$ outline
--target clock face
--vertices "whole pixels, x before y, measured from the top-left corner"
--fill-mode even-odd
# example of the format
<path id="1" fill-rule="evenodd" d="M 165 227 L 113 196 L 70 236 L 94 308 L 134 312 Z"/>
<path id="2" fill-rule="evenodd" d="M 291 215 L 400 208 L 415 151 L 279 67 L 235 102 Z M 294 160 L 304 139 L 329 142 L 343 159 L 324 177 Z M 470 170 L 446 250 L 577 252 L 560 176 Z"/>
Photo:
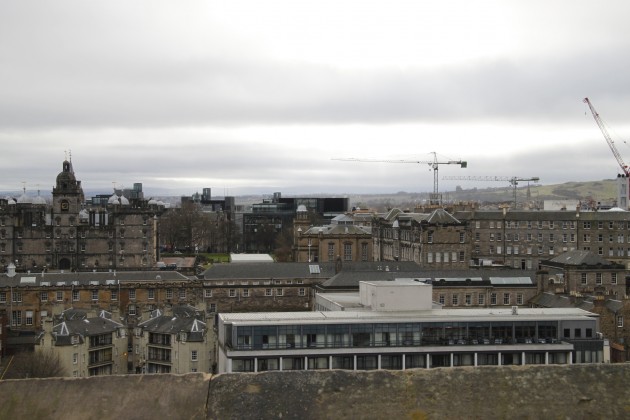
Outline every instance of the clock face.
<path id="1" fill-rule="evenodd" d="M 68 211 L 69 207 L 69 203 L 66 201 L 62 201 L 61 204 L 61 210 L 64 211 Z"/>

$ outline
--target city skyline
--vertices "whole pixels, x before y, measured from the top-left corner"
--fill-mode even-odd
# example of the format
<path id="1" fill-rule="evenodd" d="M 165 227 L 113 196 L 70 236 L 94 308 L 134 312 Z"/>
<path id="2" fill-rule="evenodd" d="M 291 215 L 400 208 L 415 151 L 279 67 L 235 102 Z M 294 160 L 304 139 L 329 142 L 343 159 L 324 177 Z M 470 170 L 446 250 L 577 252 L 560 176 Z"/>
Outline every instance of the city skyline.
<path id="1" fill-rule="evenodd" d="M 494 185 L 441 180 L 445 176 L 539 177 L 542 184 L 615 178 L 619 167 L 582 99 L 588 96 L 609 127 L 622 156 L 630 158 L 628 113 L 630 98 L 627 70 L 630 31 L 624 21 L 630 6 L 621 0 L 596 3 L 580 1 L 510 3 L 491 1 L 426 4 L 404 1 L 340 1 L 296 2 L 277 0 L 263 3 L 250 1 L 220 2 L 191 1 L 184 4 L 62 1 L 33 7 L 8 1 L 0 6 L 0 134 L 2 174 L 0 190 L 13 191 L 50 191 L 67 150 L 72 150 L 74 170 L 86 189 L 112 190 L 112 183 L 129 188 L 138 181 L 147 189 L 168 188 L 189 194 L 210 186 L 217 195 L 267 194 L 278 190 L 289 194 L 430 192 L 434 181 L 429 166 L 337 161 L 332 158 L 432 161 L 434 151 L 440 160 L 467 160 L 466 170 L 456 165 L 439 166 L 440 191 Z"/>

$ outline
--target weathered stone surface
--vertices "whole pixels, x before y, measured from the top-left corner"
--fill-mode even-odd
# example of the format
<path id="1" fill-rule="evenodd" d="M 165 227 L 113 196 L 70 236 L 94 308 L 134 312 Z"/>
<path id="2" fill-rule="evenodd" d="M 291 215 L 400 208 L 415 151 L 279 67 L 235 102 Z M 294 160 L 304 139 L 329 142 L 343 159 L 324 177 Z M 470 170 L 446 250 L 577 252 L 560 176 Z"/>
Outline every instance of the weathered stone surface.
<path id="1" fill-rule="evenodd" d="M 85 379 L 60 379 L 0 381 L 0 418 L 63 419 L 148 419 L 157 418 L 198 419 L 379 419 L 496 418 L 529 419 L 549 418 L 558 419 L 630 418 L 630 388 L 626 383 L 630 375 L 630 365 L 594 365 L 466 368 L 372 372 L 326 371 L 274 372 L 252 374 L 228 374 L 211 377 L 203 374 L 114 376 Z"/>

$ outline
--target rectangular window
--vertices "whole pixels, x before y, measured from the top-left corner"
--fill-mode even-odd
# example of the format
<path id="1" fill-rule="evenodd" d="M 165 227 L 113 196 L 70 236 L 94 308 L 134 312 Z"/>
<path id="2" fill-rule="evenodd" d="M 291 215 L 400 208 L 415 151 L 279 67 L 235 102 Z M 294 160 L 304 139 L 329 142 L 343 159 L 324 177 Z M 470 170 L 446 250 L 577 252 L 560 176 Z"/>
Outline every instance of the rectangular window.
<path id="1" fill-rule="evenodd" d="M 459 295 L 457 294 L 453 294 L 452 297 L 452 304 L 453 306 L 457 306 L 459 303 Z"/>
<path id="2" fill-rule="evenodd" d="M 207 298 L 211 298 L 212 296 L 212 289 L 204 289 L 204 297 Z"/>
<path id="3" fill-rule="evenodd" d="M 32 310 L 28 310 L 26 311 L 25 312 L 25 324 L 29 326 L 33 325 L 33 312 Z"/>
<path id="4" fill-rule="evenodd" d="M 330 262 L 334 261 L 335 257 L 335 244 L 333 243 L 328 243 L 328 261 Z"/>
<path id="5" fill-rule="evenodd" d="M 136 290 L 134 289 L 129 289 L 129 299 L 134 300 L 136 299 Z"/>
<path id="6" fill-rule="evenodd" d="M 14 291 L 12 294 L 12 301 L 15 302 L 22 302 L 22 293 L 19 291 Z"/>
<path id="7" fill-rule="evenodd" d="M 191 350 L 191 361 L 198 361 L 198 351 L 196 350 Z"/>
<path id="8" fill-rule="evenodd" d="M 63 301 L 64 299 L 64 292 L 62 291 L 57 291 L 56 294 L 56 300 L 59 301 Z"/>
<path id="9" fill-rule="evenodd" d="M 272 296 L 272 289 L 268 288 L 266 289 L 265 290 L 265 296 Z"/>
<path id="10" fill-rule="evenodd" d="M 465 251 L 459 251 L 459 262 L 464 262 L 465 260 Z"/>
<path id="11" fill-rule="evenodd" d="M 517 305 L 523 305 L 523 301 L 524 301 L 522 293 L 517 293 L 516 301 Z"/>
<path id="12" fill-rule="evenodd" d="M 352 244 L 344 244 L 344 261 L 352 261 Z"/>
<path id="13" fill-rule="evenodd" d="M 581 273 L 581 283 L 582 285 L 586 285 L 587 283 L 587 273 Z"/>
<path id="14" fill-rule="evenodd" d="M 617 327 L 623 327 L 623 317 L 622 315 L 618 315 L 617 318 Z"/>
<path id="15" fill-rule="evenodd" d="M 179 290 L 179 299 L 186 299 L 186 289 L 182 288 L 180 289 Z"/>
<path id="16" fill-rule="evenodd" d="M 98 290 L 92 290 L 91 293 L 91 297 L 92 301 L 98 301 Z"/>
<path id="17" fill-rule="evenodd" d="M 249 297 L 250 295 L 250 290 L 248 289 L 243 289 L 242 292 L 242 296 L 245 297 Z"/>
<path id="18" fill-rule="evenodd" d="M 480 293 L 478 296 L 478 305 L 482 306 L 485 305 L 485 295 Z"/>
<path id="19" fill-rule="evenodd" d="M 428 232 L 427 235 L 427 243 L 433 243 L 433 232 Z"/>
<path id="20" fill-rule="evenodd" d="M 167 289 L 166 290 L 166 299 L 172 299 L 173 297 L 173 290 L 169 288 Z"/>
<path id="21" fill-rule="evenodd" d="M 118 291 L 116 290 L 111 290 L 111 300 L 113 301 L 117 301 L 118 299 Z"/>
<path id="22" fill-rule="evenodd" d="M 283 290 L 282 288 L 278 288 L 277 290 L 276 288 L 276 295 L 279 296 L 283 296 Z"/>
<path id="23" fill-rule="evenodd" d="M 148 299 L 152 300 L 155 299 L 155 289 L 148 289 Z"/>
<path id="24" fill-rule="evenodd" d="M 22 324 L 22 312 L 20 311 L 12 311 L 12 326 L 18 326 Z"/>
<path id="25" fill-rule="evenodd" d="M 465 241 L 465 232 L 459 232 L 459 241 L 460 243 L 464 243 Z"/>
<path id="26" fill-rule="evenodd" d="M 48 300 L 48 292 L 41 292 L 40 295 L 40 300 L 43 302 L 47 302 Z"/>
<path id="27" fill-rule="evenodd" d="M 78 353 L 73 353 L 73 357 L 72 362 L 73 364 L 77 364 L 78 362 Z"/>
<path id="28" fill-rule="evenodd" d="M 298 296 L 305 296 L 305 288 L 299 288 L 298 291 Z"/>
<path id="29" fill-rule="evenodd" d="M 617 284 L 617 273 L 611 273 L 611 284 Z"/>
<path id="30" fill-rule="evenodd" d="M 6 303 L 7 299 L 7 293 L 5 292 L 0 292 L 0 303 Z"/>
<path id="31" fill-rule="evenodd" d="M 596 283 L 597 285 L 601 285 L 602 283 L 602 273 L 596 273 Z"/>
<path id="32" fill-rule="evenodd" d="M 236 290 L 234 289 L 229 289 L 228 295 L 230 296 L 228 297 L 236 297 Z"/>
<path id="33" fill-rule="evenodd" d="M 466 294 L 465 297 L 465 304 L 467 305 L 471 305 L 472 303 L 472 295 L 470 294 Z"/>
<path id="34" fill-rule="evenodd" d="M 506 305 L 510 305 L 510 294 L 508 293 L 504 293 L 503 300 L 503 304 Z"/>
<path id="35" fill-rule="evenodd" d="M 130 306 L 129 304 L 128 311 L 129 315 L 134 316 L 135 316 L 137 312 L 136 311 L 136 305 L 132 304 Z"/>
<path id="36" fill-rule="evenodd" d="M 80 295 L 79 290 L 73 290 L 72 293 L 72 301 L 76 301 L 75 302 L 80 300 Z"/>
<path id="37" fill-rule="evenodd" d="M 361 249 L 362 261 L 368 261 L 368 245 L 367 243 L 363 243 L 362 245 L 361 243 Z"/>
<path id="38" fill-rule="evenodd" d="M 495 293 L 491 293 L 490 298 L 490 304 L 492 305 L 496 305 L 497 303 L 497 294 Z"/>
<path id="39" fill-rule="evenodd" d="M 216 313 L 217 312 L 217 308 L 216 303 L 210 303 L 210 307 L 209 311 L 212 313 Z"/>
<path id="40" fill-rule="evenodd" d="M 438 298 L 438 300 L 439 304 L 444 305 L 445 303 L 445 296 L 444 294 L 440 294 Z"/>

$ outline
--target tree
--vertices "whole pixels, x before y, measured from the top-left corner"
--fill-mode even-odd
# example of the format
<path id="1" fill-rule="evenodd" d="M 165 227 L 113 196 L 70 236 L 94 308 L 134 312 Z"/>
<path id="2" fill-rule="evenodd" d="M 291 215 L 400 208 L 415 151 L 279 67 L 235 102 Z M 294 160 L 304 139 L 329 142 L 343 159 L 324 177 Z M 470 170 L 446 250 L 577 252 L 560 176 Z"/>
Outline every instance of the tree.
<path id="1" fill-rule="evenodd" d="M 66 376 L 58 354 L 50 349 L 34 351 L 24 351 L 20 352 L 15 355 L 7 368 L 8 370 L 5 378 L 21 379 L 28 378 L 45 378 Z"/>
<path id="2" fill-rule="evenodd" d="M 277 261 L 282 262 L 286 262 L 293 261 L 293 235 L 292 231 L 290 227 L 286 227 L 275 237 L 275 247 L 274 254 Z"/>

